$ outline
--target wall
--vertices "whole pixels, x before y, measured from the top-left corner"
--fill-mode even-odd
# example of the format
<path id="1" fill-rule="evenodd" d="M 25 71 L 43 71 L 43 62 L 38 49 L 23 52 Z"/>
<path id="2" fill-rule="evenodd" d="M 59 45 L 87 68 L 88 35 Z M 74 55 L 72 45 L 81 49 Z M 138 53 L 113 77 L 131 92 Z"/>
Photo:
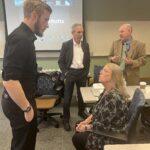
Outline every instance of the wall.
<path id="1" fill-rule="evenodd" d="M 149 11 L 150 1 L 146 0 L 86 0 L 85 5 L 85 9 L 84 13 L 86 22 L 85 21 L 86 29 L 87 41 L 90 43 L 91 53 L 94 56 L 104 56 L 108 55 L 112 42 L 118 38 L 118 29 L 121 24 L 127 22 L 127 23 L 131 23 L 133 27 L 133 37 L 138 40 L 142 41 L 146 43 L 147 50 L 147 54 L 150 54 L 150 44 L 149 40 L 150 36 L 150 32 L 149 28 L 150 24 L 150 15 Z"/>
<path id="2" fill-rule="evenodd" d="M 4 21 L 0 21 L 0 54 L 1 58 L 3 55 L 3 51 L 5 43 L 5 31 L 4 33 L 5 30 L 4 25 Z"/>
<path id="3" fill-rule="evenodd" d="M 107 56 L 109 53 L 111 45 L 114 40 L 118 39 L 118 27 L 124 22 L 122 21 L 86 21 L 87 39 L 88 42 L 92 44 L 90 44 L 91 51 L 92 49 L 91 54 L 94 56 Z M 132 24 L 133 28 L 133 38 L 135 38 L 135 39 L 143 42 L 146 43 L 146 48 L 148 56 L 150 53 L 150 44 L 149 40 L 150 36 L 150 31 L 149 29 L 150 25 L 150 21 L 128 21 L 128 23 Z"/>
<path id="4" fill-rule="evenodd" d="M 0 0 L 0 21 L 3 21 L 3 9 L 2 4 L 2 0 Z"/>
<path id="5" fill-rule="evenodd" d="M 150 20 L 150 15 L 149 11 L 150 1 L 148 0 L 84 0 L 85 2 L 84 12 L 85 20 L 92 21 L 113 21 L 128 20 L 132 21 L 133 20 L 141 21 L 141 20 L 145 21 Z"/>

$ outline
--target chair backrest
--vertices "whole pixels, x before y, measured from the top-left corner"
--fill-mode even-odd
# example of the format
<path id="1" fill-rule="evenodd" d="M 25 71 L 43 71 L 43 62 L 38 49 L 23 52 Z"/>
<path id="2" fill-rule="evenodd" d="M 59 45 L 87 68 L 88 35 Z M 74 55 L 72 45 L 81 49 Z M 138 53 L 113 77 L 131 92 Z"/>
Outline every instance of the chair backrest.
<path id="1" fill-rule="evenodd" d="M 143 93 L 140 89 L 137 88 L 135 91 L 135 92 L 132 99 L 131 103 L 129 107 L 128 116 L 129 120 L 126 130 L 128 138 L 128 141 L 129 143 L 132 142 L 133 138 L 135 135 L 136 131 L 136 127 L 139 116 L 140 113 L 145 103 L 145 97 Z"/>
<path id="2" fill-rule="evenodd" d="M 102 71 L 103 66 L 99 65 L 94 65 L 94 83 L 98 83 L 99 81 L 99 73 L 101 69 Z"/>

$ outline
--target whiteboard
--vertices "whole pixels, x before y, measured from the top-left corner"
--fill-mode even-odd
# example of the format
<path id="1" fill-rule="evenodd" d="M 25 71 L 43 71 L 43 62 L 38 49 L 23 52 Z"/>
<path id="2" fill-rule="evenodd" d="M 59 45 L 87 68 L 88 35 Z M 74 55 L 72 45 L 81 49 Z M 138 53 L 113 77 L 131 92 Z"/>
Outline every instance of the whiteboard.
<path id="1" fill-rule="evenodd" d="M 90 51 L 92 56 L 108 56 L 113 40 L 114 41 L 118 39 L 119 39 L 119 35 L 118 30 L 120 25 L 124 23 L 130 23 L 133 27 L 133 38 L 140 41 L 145 43 L 146 45 L 146 50 L 148 55 L 150 55 L 150 21 L 128 21 L 130 22 L 122 21 L 87 21 L 85 25 L 86 36 L 90 47 Z"/>

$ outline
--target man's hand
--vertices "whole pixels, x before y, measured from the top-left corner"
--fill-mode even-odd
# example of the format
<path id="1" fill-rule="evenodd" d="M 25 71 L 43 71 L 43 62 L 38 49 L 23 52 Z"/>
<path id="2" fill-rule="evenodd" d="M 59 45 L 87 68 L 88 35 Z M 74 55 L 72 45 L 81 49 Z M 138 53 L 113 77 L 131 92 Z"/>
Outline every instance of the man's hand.
<path id="1" fill-rule="evenodd" d="M 110 60 L 115 63 L 118 63 L 120 58 L 120 56 L 113 56 L 109 58 L 111 59 Z"/>
<path id="2" fill-rule="evenodd" d="M 34 116 L 34 112 L 32 107 L 31 105 L 31 110 L 28 112 L 24 112 L 24 116 L 26 121 L 29 122 L 31 122 Z"/>
<path id="3" fill-rule="evenodd" d="M 133 64 L 133 60 L 130 58 L 126 58 L 128 57 L 124 58 L 125 64 L 132 65 Z"/>

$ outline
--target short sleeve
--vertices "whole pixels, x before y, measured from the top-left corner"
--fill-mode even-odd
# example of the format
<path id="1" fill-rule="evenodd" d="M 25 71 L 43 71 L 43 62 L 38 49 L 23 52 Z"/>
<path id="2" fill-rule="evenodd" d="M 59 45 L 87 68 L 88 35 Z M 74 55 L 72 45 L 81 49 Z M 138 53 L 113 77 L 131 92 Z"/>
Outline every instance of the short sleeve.
<path id="1" fill-rule="evenodd" d="M 3 65 L 3 80 L 8 80 L 10 79 L 15 80 L 19 80 L 22 76 L 23 71 L 26 63 L 27 62 L 29 46 L 30 45 L 27 40 L 23 39 L 12 39 L 14 40 L 9 40 L 7 43 L 5 50 L 4 60 Z"/>

